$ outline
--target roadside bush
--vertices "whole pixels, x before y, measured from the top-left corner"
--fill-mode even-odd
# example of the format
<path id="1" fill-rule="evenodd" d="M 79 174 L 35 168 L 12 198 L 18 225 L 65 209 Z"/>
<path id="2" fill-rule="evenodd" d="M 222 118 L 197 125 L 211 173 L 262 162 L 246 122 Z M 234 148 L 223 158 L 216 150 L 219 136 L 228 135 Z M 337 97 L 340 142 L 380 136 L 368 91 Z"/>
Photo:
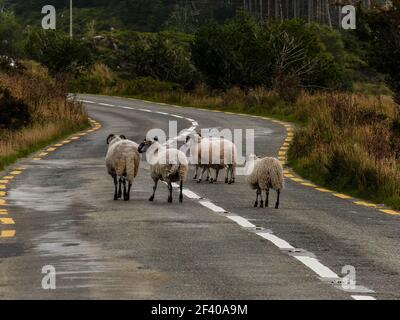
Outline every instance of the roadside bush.
<path id="1" fill-rule="evenodd" d="M 11 92 L 8 89 L 0 88 L 0 129 L 17 130 L 29 124 L 31 117 L 29 111 L 29 107 L 22 101 L 12 96 Z"/>

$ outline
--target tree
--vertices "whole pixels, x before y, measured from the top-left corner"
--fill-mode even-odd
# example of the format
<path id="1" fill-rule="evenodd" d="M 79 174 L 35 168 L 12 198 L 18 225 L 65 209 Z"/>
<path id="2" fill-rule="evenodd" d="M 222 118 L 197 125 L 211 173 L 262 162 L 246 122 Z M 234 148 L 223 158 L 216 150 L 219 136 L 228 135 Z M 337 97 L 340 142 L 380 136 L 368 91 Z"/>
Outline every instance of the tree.
<path id="1" fill-rule="evenodd" d="M 372 11 L 365 11 L 359 10 L 359 27 L 356 32 L 360 40 L 362 40 L 367 50 L 367 58 L 370 64 L 379 71 L 387 75 L 387 83 L 394 92 L 394 98 L 397 104 L 400 105 L 400 16 L 400 0 L 392 0 L 392 4 L 383 8 L 379 8 Z"/>
<path id="2" fill-rule="evenodd" d="M 10 12 L 6 11 L 2 11 L 0 14 L 0 55 L 3 55 L 15 57 L 21 54 L 22 40 L 22 27 L 18 22 L 14 14 Z"/>
<path id="3" fill-rule="evenodd" d="M 85 43 L 80 40 L 72 39 L 65 34 L 50 30 L 30 31 L 26 47 L 26 51 L 29 57 L 39 62 L 43 65 L 46 66 L 51 74 L 56 77 L 63 77 L 69 75 L 76 76 L 86 69 L 88 69 L 93 63 L 91 52 Z"/>

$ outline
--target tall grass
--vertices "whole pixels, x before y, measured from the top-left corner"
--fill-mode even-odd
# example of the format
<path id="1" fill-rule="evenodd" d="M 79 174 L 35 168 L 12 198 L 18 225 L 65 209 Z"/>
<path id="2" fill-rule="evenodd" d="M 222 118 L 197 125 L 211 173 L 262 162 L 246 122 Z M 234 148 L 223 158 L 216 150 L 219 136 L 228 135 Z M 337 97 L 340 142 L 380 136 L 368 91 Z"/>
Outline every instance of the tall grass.
<path id="1" fill-rule="evenodd" d="M 46 72 L 37 66 L 30 66 L 24 74 L 9 75 L 5 74 L 0 74 L 0 87 L 9 89 L 14 97 L 22 100 L 29 107 L 30 119 L 30 123 L 26 126 L 17 130 L 11 130 L 4 128 L 0 130 L 0 170 L 12 163 L 18 158 L 29 154 L 41 148 L 54 141 L 81 129 L 89 125 L 87 115 L 81 104 L 75 101 L 69 101 L 67 98 L 67 91 L 64 85 L 56 83 L 48 77 Z"/>

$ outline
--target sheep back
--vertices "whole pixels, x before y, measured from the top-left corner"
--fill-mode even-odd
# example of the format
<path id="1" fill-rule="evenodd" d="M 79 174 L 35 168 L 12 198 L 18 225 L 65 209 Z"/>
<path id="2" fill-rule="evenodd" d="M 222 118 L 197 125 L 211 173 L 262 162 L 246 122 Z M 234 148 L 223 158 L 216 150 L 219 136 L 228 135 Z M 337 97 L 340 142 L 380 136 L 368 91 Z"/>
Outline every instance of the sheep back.
<path id="1" fill-rule="evenodd" d="M 248 176 L 247 180 L 250 185 L 254 189 L 259 189 L 266 190 L 270 189 L 277 190 L 282 190 L 284 187 L 284 182 L 283 167 L 278 159 L 272 158 L 267 157 L 256 161 L 252 173 Z"/>

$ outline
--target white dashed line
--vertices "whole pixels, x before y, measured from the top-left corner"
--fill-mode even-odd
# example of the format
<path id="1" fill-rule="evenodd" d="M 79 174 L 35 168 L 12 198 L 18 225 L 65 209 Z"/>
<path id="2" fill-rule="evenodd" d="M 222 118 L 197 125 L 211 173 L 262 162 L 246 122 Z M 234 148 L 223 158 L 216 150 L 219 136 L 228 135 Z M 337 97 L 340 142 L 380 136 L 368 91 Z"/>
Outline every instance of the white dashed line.
<path id="1" fill-rule="evenodd" d="M 199 201 L 199 205 L 200 204 L 205 207 L 213 211 L 213 212 L 220 213 L 224 213 L 228 212 L 224 209 L 216 205 L 209 201 Z"/>
<path id="2" fill-rule="evenodd" d="M 265 239 L 271 242 L 280 249 L 283 250 L 294 250 L 295 248 L 286 241 L 270 233 L 266 232 L 257 232 L 256 234 Z"/>
<path id="3" fill-rule="evenodd" d="M 229 215 L 226 217 L 235 222 L 239 225 L 244 228 L 256 228 L 256 226 L 248 221 L 248 220 L 240 216 L 236 215 Z"/>
<path id="4" fill-rule="evenodd" d="M 99 105 L 110 107 L 115 107 L 115 105 L 104 103 L 99 103 Z"/>
<path id="5" fill-rule="evenodd" d="M 188 189 L 184 189 L 183 192 L 183 194 L 187 197 L 191 199 L 201 199 L 201 197 L 195 193 Z"/>
<path id="6" fill-rule="evenodd" d="M 315 258 L 307 256 L 297 255 L 293 256 L 305 265 L 312 270 L 322 278 L 337 279 L 335 278 L 340 279 L 338 275 L 330 269 L 324 265 Z"/>
<path id="7" fill-rule="evenodd" d="M 355 300 L 377 300 L 374 297 L 370 296 L 356 295 L 352 295 L 351 297 Z"/>

